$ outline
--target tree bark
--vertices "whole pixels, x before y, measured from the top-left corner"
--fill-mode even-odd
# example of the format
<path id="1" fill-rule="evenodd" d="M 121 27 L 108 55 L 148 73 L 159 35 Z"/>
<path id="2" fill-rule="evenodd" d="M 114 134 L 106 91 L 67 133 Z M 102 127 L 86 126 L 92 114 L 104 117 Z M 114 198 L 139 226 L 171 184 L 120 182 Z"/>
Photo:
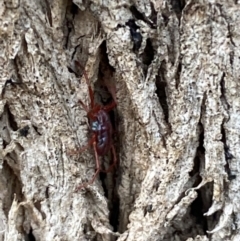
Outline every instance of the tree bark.
<path id="1" fill-rule="evenodd" d="M 239 115 L 240 103 L 239 92 L 240 36 L 240 10 L 238 1 L 176 0 L 106 1 L 57 0 L 53 1 L 7 0 L 0 2 L 0 18 L 1 52 L 0 63 L 1 77 L 0 126 L 1 130 L 0 147 L 1 174 L 0 179 L 0 240 L 44 240 L 153 241 L 184 240 L 189 241 L 240 240 L 239 227 L 239 197 L 240 120 Z M 75 60 L 84 66 L 94 92 L 94 101 L 104 107 L 114 99 L 118 106 L 109 113 L 114 130 L 113 142 L 116 150 L 118 163 L 112 172 L 102 174 L 90 185 L 76 193 L 77 186 L 92 178 L 95 171 L 95 158 L 92 145 L 85 152 L 72 153 L 87 144 L 91 135 L 86 111 L 79 101 L 89 107 L 90 101 L 87 81 L 84 77 L 82 69 L 76 66 Z M 105 167 L 111 164 L 113 157 L 111 153 L 99 158 Z"/>

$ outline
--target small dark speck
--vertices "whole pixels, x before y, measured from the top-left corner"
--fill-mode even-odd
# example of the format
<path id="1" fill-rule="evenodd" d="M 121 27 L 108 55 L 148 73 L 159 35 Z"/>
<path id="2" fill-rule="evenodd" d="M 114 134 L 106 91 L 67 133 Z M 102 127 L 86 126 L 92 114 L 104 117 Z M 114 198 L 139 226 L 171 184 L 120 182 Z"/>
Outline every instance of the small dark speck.
<path id="1" fill-rule="evenodd" d="M 71 10 L 70 10 L 73 15 L 79 14 L 78 13 L 79 10 L 77 5 L 73 3 L 72 2 Z"/>
<path id="2" fill-rule="evenodd" d="M 7 81 L 6 79 L 5 86 L 6 86 L 14 83 L 12 79 L 8 79 Z"/>
<path id="3" fill-rule="evenodd" d="M 138 51 L 140 49 L 142 41 L 142 36 L 139 29 L 141 28 L 137 25 L 136 24 L 134 20 L 132 19 L 130 19 L 127 23 L 126 21 L 126 25 L 130 27 L 130 30 L 131 38 L 134 44 L 133 50 L 136 51 Z"/>
<path id="4" fill-rule="evenodd" d="M 227 160 L 228 158 L 228 160 L 233 158 L 234 157 L 231 153 L 227 152 L 225 152 L 225 156 Z"/>
<path id="5" fill-rule="evenodd" d="M 147 206 L 146 209 L 147 212 L 153 212 L 152 205 L 153 204 L 151 204 Z"/>
<path id="6" fill-rule="evenodd" d="M 45 197 L 48 198 L 49 198 L 49 187 L 47 187 L 45 191 Z"/>
<path id="7" fill-rule="evenodd" d="M 34 237 L 32 228 L 31 228 L 29 233 L 26 235 L 25 240 L 26 241 L 36 241 L 35 237 Z"/>
<path id="8" fill-rule="evenodd" d="M 130 28 L 131 37 L 134 44 L 133 50 L 136 51 L 138 51 L 140 49 L 142 41 L 142 34 L 141 36 L 140 32 L 136 32 L 131 29 Z"/>
<path id="9" fill-rule="evenodd" d="M 23 128 L 19 130 L 19 132 L 21 136 L 27 137 L 27 136 L 29 132 L 29 128 L 30 130 L 29 126 L 27 126 L 23 127 Z"/>
<path id="10" fill-rule="evenodd" d="M 229 160 L 234 158 L 234 157 L 230 152 L 230 151 L 229 147 L 225 145 L 224 149 L 225 151 L 225 156 L 226 160 Z"/>
<path id="11" fill-rule="evenodd" d="M 35 131 L 40 135 L 42 134 L 38 131 L 38 130 L 37 126 L 33 125 L 32 125 Z"/>
<path id="12" fill-rule="evenodd" d="M 236 175 L 231 173 L 228 173 L 228 180 L 230 181 L 236 179 Z"/>
<path id="13" fill-rule="evenodd" d="M 67 66 L 67 68 L 70 73 L 74 73 L 73 69 Z"/>
<path id="14" fill-rule="evenodd" d="M 144 216 L 148 213 L 149 213 L 153 212 L 152 205 L 153 204 L 150 204 L 146 206 L 144 210 Z"/>

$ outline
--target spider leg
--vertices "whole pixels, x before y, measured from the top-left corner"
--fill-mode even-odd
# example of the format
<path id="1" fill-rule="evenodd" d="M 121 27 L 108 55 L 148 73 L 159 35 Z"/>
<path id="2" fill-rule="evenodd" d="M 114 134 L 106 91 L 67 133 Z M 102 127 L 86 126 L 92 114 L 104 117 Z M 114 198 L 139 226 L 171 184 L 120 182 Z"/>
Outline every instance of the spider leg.
<path id="1" fill-rule="evenodd" d="M 96 141 L 94 141 L 93 144 L 95 156 L 96 166 L 96 171 L 92 178 L 89 182 L 86 182 L 82 184 L 75 189 L 75 193 L 76 192 L 82 189 L 82 188 L 86 188 L 87 186 L 92 184 L 95 180 L 97 176 L 100 172 L 101 171 L 99 157 L 97 153 L 96 145 Z"/>
<path id="2" fill-rule="evenodd" d="M 91 88 L 89 79 L 87 74 L 84 68 L 79 62 L 75 60 L 75 64 L 77 65 L 82 69 L 84 77 L 85 77 L 88 87 L 89 95 L 91 102 L 91 110 L 94 106 L 94 96 L 92 88 Z"/>
<path id="3" fill-rule="evenodd" d="M 86 145 L 79 149 L 75 150 L 69 150 L 68 153 L 70 155 L 74 155 L 79 154 L 83 152 L 87 149 L 92 145 L 93 145 L 95 138 L 94 134 L 93 137 L 88 141 L 87 145 Z"/>
<path id="4" fill-rule="evenodd" d="M 117 165 L 117 161 L 116 152 L 113 144 L 112 143 L 111 148 L 113 156 L 113 163 L 109 166 L 107 170 L 101 170 L 101 172 L 107 173 L 112 171 L 113 168 Z"/>
<path id="5" fill-rule="evenodd" d="M 115 108 L 116 107 L 116 103 L 117 102 L 113 101 L 111 103 L 107 105 L 102 107 L 102 110 L 106 111 L 107 112 L 108 112 Z"/>
<path id="6" fill-rule="evenodd" d="M 89 111 L 87 106 L 80 100 L 79 101 L 79 102 L 82 106 L 84 110 L 88 113 Z"/>

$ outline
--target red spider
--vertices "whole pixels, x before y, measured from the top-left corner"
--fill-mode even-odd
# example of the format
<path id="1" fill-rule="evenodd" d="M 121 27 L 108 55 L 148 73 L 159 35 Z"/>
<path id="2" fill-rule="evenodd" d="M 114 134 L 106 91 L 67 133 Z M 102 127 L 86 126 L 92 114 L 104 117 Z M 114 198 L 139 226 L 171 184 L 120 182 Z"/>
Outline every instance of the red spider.
<path id="1" fill-rule="evenodd" d="M 87 107 L 80 99 L 79 101 L 82 106 L 87 113 L 87 116 L 89 120 L 90 128 L 92 135 L 87 145 L 82 148 L 74 153 L 80 153 L 87 149 L 91 146 L 93 146 L 95 156 L 96 166 L 96 171 L 91 180 L 82 184 L 76 188 L 76 192 L 77 191 L 93 183 L 99 173 L 103 171 L 100 164 L 99 156 L 104 156 L 110 149 L 112 150 L 113 158 L 114 159 L 112 165 L 104 172 L 108 172 L 117 162 L 116 153 L 113 143 L 112 136 L 113 130 L 111 122 L 108 113 L 111 110 L 116 106 L 116 102 L 114 101 L 107 105 L 103 106 L 94 102 L 94 95 L 86 72 L 79 62 L 75 60 L 75 64 L 80 67 L 83 71 L 84 76 L 87 82 L 90 100 L 90 107 Z"/>

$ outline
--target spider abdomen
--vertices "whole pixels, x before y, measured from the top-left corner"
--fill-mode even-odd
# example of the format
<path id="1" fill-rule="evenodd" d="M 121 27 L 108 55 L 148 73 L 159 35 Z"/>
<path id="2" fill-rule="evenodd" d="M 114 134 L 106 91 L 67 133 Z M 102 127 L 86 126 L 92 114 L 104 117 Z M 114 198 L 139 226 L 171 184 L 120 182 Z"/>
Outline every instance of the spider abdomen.
<path id="1" fill-rule="evenodd" d="M 91 128 L 92 132 L 96 135 L 96 147 L 97 153 L 101 156 L 105 155 L 110 149 L 111 148 L 112 136 L 112 126 L 111 121 L 107 112 L 101 109 L 95 114 L 95 120 L 91 122 Z"/>

